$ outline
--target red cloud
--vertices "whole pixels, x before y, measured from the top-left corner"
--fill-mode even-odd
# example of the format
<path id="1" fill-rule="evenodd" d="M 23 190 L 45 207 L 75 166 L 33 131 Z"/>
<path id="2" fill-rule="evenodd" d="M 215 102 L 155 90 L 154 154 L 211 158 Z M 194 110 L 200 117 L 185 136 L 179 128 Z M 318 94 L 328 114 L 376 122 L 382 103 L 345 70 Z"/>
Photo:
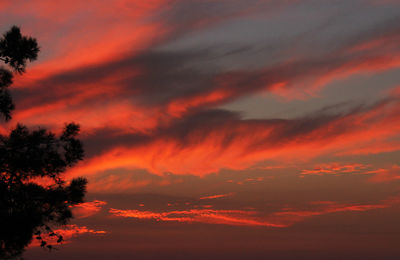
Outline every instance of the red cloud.
<path id="1" fill-rule="evenodd" d="M 188 174 L 203 175 L 218 171 L 222 168 L 243 169 L 263 160 L 298 162 L 311 159 L 324 154 L 337 154 L 348 153 L 359 148 L 360 144 L 376 145 L 398 134 L 400 130 L 400 107 L 397 100 L 376 105 L 368 109 L 356 111 L 342 116 L 325 116 L 293 120 L 279 120 L 275 121 L 228 119 L 222 117 L 217 123 L 186 125 L 181 131 L 179 125 L 163 129 L 158 133 L 146 137 L 146 141 L 128 146 L 121 145 L 85 161 L 81 166 L 70 171 L 71 175 L 90 174 L 115 168 L 136 169 L 141 168 L 160 175 L 167 171 L 176 174 Z"/>
<path id="2" fill-rule="evenodd" d="M 301 171 L 302 176 L 303 175 L 316 175 L 335 174 L 333 175 L 344 173 L 358 173 L 363 170 L 370 167 L 370 165 L 360 164 L 356 163 L 352 164 L 350 164 L 330 163 L 332 164 L 323 164 L 315 166 L 315 168 L 311 170 L 305 170 Z"/>
<path id="3" fill-rule="evenodd" d="M 103 206 L 107 204 L 107 202 L 98 200 L 93 201 L 81 203 L 72 207 L 72 209 L 74 217 L 81 218 L 85 218 L 93 215 L 98 213 L 101 209 Z"/>
<path id="4" fill-rule="evenodd" d="M 113 215 L 119 217 L 154 220 L 159 221 L 172 221 L 186 223 L 191 223 L 195 222 L 211 224 L 255 226 L 276 227 L 280 228 L 287 227 L 304 220 L 310 217 L 340 212 L 360 212 L 387 208 L 400 202 L 398 198 L 385 200 L 376 204 L 342 204 L 329 201 L 317 202 L 313 202 L 309 204 L 310 209 L 293 209 L 287 208 L 279 211 L 266 214 L 253 210 L 224 210 L 204 208 L 205 209 L 197 209 L 179 210 L 158 212 L 137 210 L 124 210 L 111 208 L 109 212 Z"/>
<path id="5" fill-rule="evenodd" d="M 220 122 L 210 123 L 214 107 L 262 91 L 272 91 L 286 95 L 288 90 L 295 87 L 307 94 L 333 81 L 362 73 L 374 73 L 400 67 L 400 51 L 398 47 L 398 25 L 397 21 L 367 32 L 357 32 L 357 37 L 352 37 L 333 50 L 321 51 L 321 55 L 295 54 L 272 63 L 258 64 L 257 69 L 243 68 L 234 70 L 224 68 L 198 69 L 212 59 L 221 55 L 215 51 L 181 50 L 169 51 L 160 47 L 190 31 L 199 30 L 218 23 L 225 19 L 232 19 L 255 12 L 258 8 L 242 6 L 229 11 L 221 8 L 211 18 L 194 12 L 193 17 L 185 12 L 184 17 L 176 17 L 175 10 L 185 6 L 185 1 L 155 1 L 150 2 L 136 1 L 115 1 L 112 6 L 101 2 L 90 2 L 74 1 L 74 5 L 63 1 L 58 4 L 46 1 L 36 5 L 29 2 L 8 1 L 9 15 L 28 17 L 35 22 L 23 27 L 34 36 L 42 23 L 49 24 L 49 30 L 37 36 L 45 51 L 49 45 L 48 53 L 22 77 L 16 80 L 17 103 L 22 105 L 15 112 L 14 119 L 33 126 L 45 121 L 51 129 L 67 121 L 79 122 L 84 130 L 84 137 L 89 138 L 98 135 L 99 130 L 107 128 L 115 131 L 113 135 L 99 137 L 89 157 L 80 167 L 71 171 L 71 175 L 94 174 L 98 172 L 120 168 L 131 169 L 143 169 L 161 175 L 165 172 L 201 175 L 217 172 L 222 168 L 243 169 L 262 161 L 304 161 L 323 155 L 363 154 L 384 151 L 394 151 L 399 149 L 399 143 L 389 143 L 400 132 L 399 120 L 400 108 L 398 100 L 383 103 L 372 108 L 335 116 L 317 116 L 287 120 L 241 120 L 237 118 L 215 118 Z M 85 23 L 78 21 L 81 26 L 65 25 L 65 21 L 73 21 L 72 17 L 85 17 Z M 196 116 L 203 112 L 210 112 L 196 123 Z M 113 144 L 100 148 L 99 139 Z M 122 141 L 113 142 L 114 138 L 127 138 Z M 131 181 L 130 185 L 147 185 L 147 182 L 136 184 Z M 187 19 L 187 23 L 181 23 L 182 18 Z M 61 31 L 64 36 L 58 38 Z"/>
<path id="6" fill-rule="evenodd" d="M 107 233 L 106 231 L 100 231 L 91 229 L 85 226 L 70 225 L 66 225 L 62 228 L 54 230 L 54 234 L 55 233 L 62 236 L 63 238 L 64 243 L 69 243 L 72 238 L 80 235 L 87 234 L 103 235 Z M 42 234 L 41 237 L 42 235 L 43 240 L 53 245 L 57 245 L 57 241 L 58 237 L 54 236 L 50 236 Z M 36 247 L 40 246 L 40 242 L 37 240 L 35 238 L 29 246 L 30 247 Z"/>
<path id="7" fill-rule="evenodd" d="M 279 227 L 285 227 L 281 224 L 272 223 L 265 221 L 259 220 L 253 216 L 254 212 L 243 211 L 239 210 L 223 210 L 201 209 L 195 209 L 178 211 L 160 212 L 162 213 L 148 211 L 130 210 L 126 210 L 110 209 L 110 213 L 116 216 L 123 217 L 143 219 L 153 219 L 159 221 L 167 221 L 188 222 L 186 223 L 196 222 L 214 224 L 237 225 L 256 226 Z"/>
<path id="8" fill-rule="evenodd" d="M 200 198 L 200 200 L 206 200 L 215 199 L 227 197 L 231 196 L 235 193 L 229 193 L 225 194 L 221 194 L 206 196 Z"/>
<path id="9" fill-rule="evenodd" d="M 39 38 L 41 45 L 47 47 L 44 51 L 48 52 L 45 58 L 40 60 L 28 73 L 24 80 L 30 81 L 43 78 L 56 72 L 102 62 L 109 59 L 114 58 L 122 53 L 144 48 L 154 41 L 157 37 L 161 37 L 165 31 L 163 24 L 155 21 L 144 23 L 140 19 L 151 16 L 153 12 L 167 7 L 168 3 L 164 0 L 147 0 L 145 5 L 141 0 L 133 0 L 128 3 L 122 0 L 113 1 L 112 6 L 108 3 L 96 1 L 77 1 L 59 1 L 55 3 L 51 1 L 43 1 L 35 3 L 8 1 L 7 14 L 16 17 L 28 17 L 31 22 L 24 25 L 25 30 Z M 73 26 L 74 21 L 78 22 L 80 26 Z M 39 29 L 46 23 L 46 30 Z M 86 19 L 76 19 L 76 17 L 83 17 Z M 58 35 L 62 31 L 62 38 Z"/>
<path id="10" fill-rule="evenodd" d="M 303 170 L 300 177 L 304 177 L 304 175 L 321 175 L 319 176 L 328 175 L 337 175 L 345 173 L 346 174 L 360 174 L 371 175 L 373 176 L 368 178 L 368 181 L 376 183 L 393 181 L 400 180 L 400 166 L 394 165 L 389 168 L 376 168 L 372 165 L 358 164 L 344 164 L 335 163 L 331 164 L 323 164 L 315 166 L 315 168 L 311 170 Z"/>
<path id="11" fill-rule="evenodd" d="M 81 32 L 69 28 L 64 40 L 74 44 L 54 43 L 55 38 L 50 34 L 44 37 L 44 46 L 57 46 L 52 51 L 55 55 L 46 57 L 23 77 L 19 77 L 15 85 L 22 91 L 30 88 L 31 92 L 26 94 L 14 117 L 16 121 L 23 121 L 33 125 L 46 121 L 51 126 L 55 126 L 66 120 L 73 120 L 79 122 L 89 130 L 105 127 L 111 127 L 126 131 L 150 131 L 167 122 L 172 118 L 181 117 L 195 109 L 207 109 L 211 106 L 223 104 L 250 94 L 266 90 L 285 95 L 295 87 L 302 93 L 310 93 L 333 81 L 361 73 L 375 73 L 393 68 L 399 67 L 398 30 L 396 25 L 390 25 L 371 33 L 363 34 L 334 51 L 324 54 L 319 58 L 303 56 L 280 61 L 273 65 L 263 65 L 263 69 L 230 71 L 216 70 L 209 74 L 191 68 L 182 73 L 181 66 L 207 56 L 213 57 L 212 53 L 202 53 L 189 55 L 184 52 L 158 52 L 151 49 L 156 45 L 168 44 L 169 39 L 198 27 L 199 24 L 215 25 L 220 19 L 205 23 L 196 20 L 204 20 L 204 16 L 194 16 L 185 30 L 174 24 L 163 21 L 152 16 L 159 11 L 173 9 L 184 3 L 179 1 L 173 4 L 168 1 L 158 0 L 145 5 L 140 1 L 115 1 L 112 6 L 102 3 L 80 3 L 72 8 L 70 3 L 62 1 L 57 5 L 45 1 L 39 5 L 28 3 L 12 3 L 9 12 L 18 15 L 18 11 L 23 10 L 37 19 L 54 19 L 61 19 L 58 26 L 81 10 L 92 10 L 87 18 L 90 22 L 82 24 Z M 249 9 L 253 11 L 258 8 L 246 8 L 228 11 L 223 18 L 232 19 Z M 191 86 L 200 83 L 193 91 L 176 85 Z M 169 97 L 161 102 L 154 101 L 157 95 Z M 103 26 L 98 26 L 98 20 L 111 20 Z M 44 94 L 48 95 L 48 100 L 43 100 Z M 151 100 L 149 105 L 144 100 Z M 139 22 L 142 18 L 147 22 Z M 190 78 L 191 72 L 195 77 Z"/>
<path id="12" fill-rule="evenodd" d="M 375 175 L 368 179 L 371 182 L 386 182 L 391 181 L 400 180 L 400 166 L 396 165 L 394 165 L 390 168 L 383 168 L 375 170 L 372 170 L 366 173 L 374 174 Z"/>

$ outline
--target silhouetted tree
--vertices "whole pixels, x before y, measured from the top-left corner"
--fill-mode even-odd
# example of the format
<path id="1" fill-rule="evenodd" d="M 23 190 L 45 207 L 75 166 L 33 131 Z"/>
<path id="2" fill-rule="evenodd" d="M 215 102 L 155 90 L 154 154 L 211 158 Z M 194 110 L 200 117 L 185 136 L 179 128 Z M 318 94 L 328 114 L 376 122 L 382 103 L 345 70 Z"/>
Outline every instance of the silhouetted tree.
<path id="1" fill-rule="evenodd" d="M 20 30 L 17 26 L 13 26 L 9 31 L 5 33 L 0 41 L 0 56 L 3 61 L 8 64 L 16 71 L 20 73 L 24 72 L 25 70 L 27 60 L 32 61 L 36 60 L 39 49 L 36 39 L 30 37 L 22 36 Z"/>
<path id="2" fill-rule="evenodd" d="M 63 237 L 53 231 L 54 226 L 66 224 L 72 217 L 71 206 L 82 202 L 86 191 L 87 180 L 83 178 L 77 178 L 68 183 L 64 181 L 61 174 L 67 169 L 83 159 L 84 153 L 81 142 L 76 138 L 80 130 L 79 125 L 72 123 L 66 125 L 62 134 L 58 137 L 45 129 L 30 130 L 25 126 L 19 124 L 6 136 L 0 135 L 0 259 L 15 259 L 19 258 L 27 245 L 31 242 L 33 238 L 37 239 L 42 247 L 50 250 L 54 247 L 46 241 L 46 237 L 55 237 L 58 243 L 63 242 Z M 35 60 L 39 51 L 36 39 L 29 37 L 22 36 L 18 27 L 14 26 L 0 38 L 0 59 L 15 72 L 20 74 L 25 72 L 27 61 Z M 0 113 L 6 121 L 11 119 L 11 113 L 14 107 L 8 88 L 12 83 L 13 75 L 12 71 L 4 67 L 0 67 Z M 39 185 L 36 180 L 48 183 Z"/>

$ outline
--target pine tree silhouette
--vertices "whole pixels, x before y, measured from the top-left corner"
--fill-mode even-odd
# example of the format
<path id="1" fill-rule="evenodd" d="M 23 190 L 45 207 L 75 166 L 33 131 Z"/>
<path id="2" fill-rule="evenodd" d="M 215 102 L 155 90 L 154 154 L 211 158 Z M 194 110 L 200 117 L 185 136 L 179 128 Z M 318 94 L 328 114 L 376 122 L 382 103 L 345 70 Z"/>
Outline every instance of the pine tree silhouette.
<path id="1" fill-rule="evenodd" d="M 64 239 L 60 234 L 56 234 L 53 230 L 55 226 L 66 224 L 72 217 L 71 206 L 82 202 L 86 191 L 87 180 L 83 178 L 75 178 L 69 183 L 63 180 L 62 174 L 67 169 L 83 159 L 84 153 L 81 141 L 76 138 L 81 128 L 77 124 L 71 123 L 66 125 L 62 134 L 58 136 L 45 129 L 29 130 L 26 126 L 19 124 L 6 136 L 0 135 L 0 259 L 20 259 L 25 248 L 34 239 L 39 240 L 41 246 L 49 250 L 55 249 L 46 239 L 46 237 L 56 237 L 57 243 L 61 243 Z M 13 72 L 21 74 L 25 72 L 27 62 L 36 60 L 39 49 L 35 38 L 22 36 L 19 28 L 14 26 L 0 38 L 0 58 L 10 69 L 0 66 L 0 113 L 6 121 L 10 120 L 14 105 L 8 88 L 12 85 Z M 48 185 L 40 185 L 34 182 L 38 179 L 47 180 Z"/>

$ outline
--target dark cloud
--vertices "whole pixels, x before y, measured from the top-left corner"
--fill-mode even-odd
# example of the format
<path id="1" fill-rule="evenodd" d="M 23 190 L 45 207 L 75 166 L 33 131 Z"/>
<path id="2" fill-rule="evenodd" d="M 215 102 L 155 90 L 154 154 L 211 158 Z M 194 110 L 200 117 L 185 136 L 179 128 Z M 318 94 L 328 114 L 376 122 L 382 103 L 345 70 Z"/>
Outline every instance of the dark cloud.
<path id="1" fill-rule="evenodd" d="M 264 66 L 258 69 L 244 68 L 233 70 L 218 62 L 232 57 L 240 65 L 239 58 L 255 51 L 252 47 L 235 45 L 227 46 L 214 46 L 209 48 L 182 50 L 156 50 L 153 45 L 147 50 L 114 60 L 109 60 L 97 65 L 93 65 L 52 75 L 34 84 L 13 90 L 19 110 L 64 100 L 74 101 L 81 93 L 89 92 L 82 100 L 77 102 L 74 106 L 90 106 L 94 103 L 118 101 L 120 99 L 128 99 L 136 105 L 147 107 L 163 107 L 175 102 L 189 102 L 188 109 L 206 109 L 210 106 L 220 105 L 256 92 L 267 90 L 276 84 L 283 82 L 287 83 L 285 88 L 310 86 L 322 79 L 322 85 L 334 78 L 338 78 L 361 71 L 378 71 L 386 66 L 395 66 L 390 64 L 400 51 L 396 43 L 398 39 L 399 26 L 398 19 L 392 19 L 372 29 L 358 34 L 333 51 L 316 56 L 301 55 L 288 61 L 283 59 L 270 65 L 266 59 Z M 190 11 L 202 13 L 210 5 L 218 11 L 223 3 L 199 2 L 193 1 L 204 7 L 198 9 L 191 7 Z M 370 48 L 361 51 L 357 48 L 363 44 L 367 44 L 378 41 Z M 281 48 L 288 48 L 288 45 L 282 43 L 271 50 L 271 55 Z M 217 93 L 224 93 L 219 98 L 209 100 L 205 97 Z M 189 100 L 203 97 L 204 101 L 196 102 Z M 179 3 L 184 10 L 187 4 Z M 105 85 L 109 89 L 101 90 Z M 234 9 L 236 5 L 228 5 Z M 265 54 L 270 51 L 265 49 Z"/>
<path id="2" fill-rule="evenodd" d="M 125 147 L 130 148 L 147 146 L 158 140 L 172 141 L 178 149 L 183 149 L 207 142 L 213 135 L 218 134 L 219 139 L 216 149 L 228 149 L 231 145 L 245 136 L 257 135 L 264 132 L 269 134 L 255 138 L 253 142 L 248 143 L 243 152 L 261 150 L 288 144 L 294 141 L 304 143 L 318 142 L 318 140 L 330 140 L 359 130 L 353 128 L 353 120 L 378 109 L 384 108 L 399 101 L 392 99 L 386 99 L 371 105 L 354 105 L 345 112 L 334 112 L 336 106 L 331 106 L 322 109 L 313 114 L 291 119 L 276 119 L 248 120 L 242 119 L 239 113 L 219 109 L 196 112 L 189 114 L 182 118 L 172 120 L 166 125 L 160 126 L 148 133 L 123 133 L 111 128 L 100 129 L 87 136 L 83 140 L 89 157 L 109 150 L 115 147 Z M 374 124 L 374 120 L 366 123 Z M 342 106 L 341 102 L 337 106 Z"/>
<path id="3" fill-rule="evenodd" d="M 213 103 L 224 103 L 236 98 L 262 90 L 267 89 L 278 82 L 288 82 L 292 86 L 304 79 L 321 77 L 326 74 L 333 73 L 347 65 L 350 71 L 353 67 L 362 66 L 370 62 L 378 62 L 389 57 L 376 55 L 371 56 L 367 53 L 359 54 L 343 54 L 339 56 L 332 54 L 312 60 L 303 60 L 278 64 L 260 70 L 246 71 L 235 71 L 225 72 L 220 68 L 201 68 L 201 64 L 207 59 L 215 57 L 213 51 L 173 52 L 155 52 L 151 51 L 120 60 L 100 65 L 67 72 L 47 78 L 36 85 L 14 91 L 17 99 L 22 99 L 22 108 L 65 99 L 73 98 L 86 88 L 100 88 L 110 82 L 114 86 L 115 92 L 103 97 L 105 99 L 132 98 L 132 102 L 147 106 L 165 105 L 176 100 L 200 96 L 212 93 L 217 90 L 224 90 L 228 94 Z M 100 98 L 95 96 L 87 98 Z"/>

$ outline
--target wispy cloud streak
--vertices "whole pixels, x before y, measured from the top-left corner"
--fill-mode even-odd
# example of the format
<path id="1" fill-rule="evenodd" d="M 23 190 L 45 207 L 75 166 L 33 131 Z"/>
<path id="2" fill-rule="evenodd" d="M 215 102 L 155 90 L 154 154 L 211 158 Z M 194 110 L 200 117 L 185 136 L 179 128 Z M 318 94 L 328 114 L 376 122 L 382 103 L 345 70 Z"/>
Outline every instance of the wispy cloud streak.
<path id="1" fill-rule="evenodd" d="M 311 217 L 342 212 L 361 212 L 388 208 L 399 203 L 399 198 L 393 198 L 374 204 L 351 203 L 345 204 L 338 203 L 331 201 L 317 201 L 308 204 L 308 209 L 294 208 L 288 208 L 267 214 L 261 212 L 256 210 L 233 210 L 211 209 L 193 209 L 166 211 L 159 212 L 140 210 L 125 210 L 110 208 L 109 213 L 117 217 L 133 218 L 142 220 L 171 221 L 185 223 L 196 223 L 217 224 L 237 226 L 262 226 L 267 227 L 282 228 L 291 226 L 298 222 L 302 222 Z"/>

